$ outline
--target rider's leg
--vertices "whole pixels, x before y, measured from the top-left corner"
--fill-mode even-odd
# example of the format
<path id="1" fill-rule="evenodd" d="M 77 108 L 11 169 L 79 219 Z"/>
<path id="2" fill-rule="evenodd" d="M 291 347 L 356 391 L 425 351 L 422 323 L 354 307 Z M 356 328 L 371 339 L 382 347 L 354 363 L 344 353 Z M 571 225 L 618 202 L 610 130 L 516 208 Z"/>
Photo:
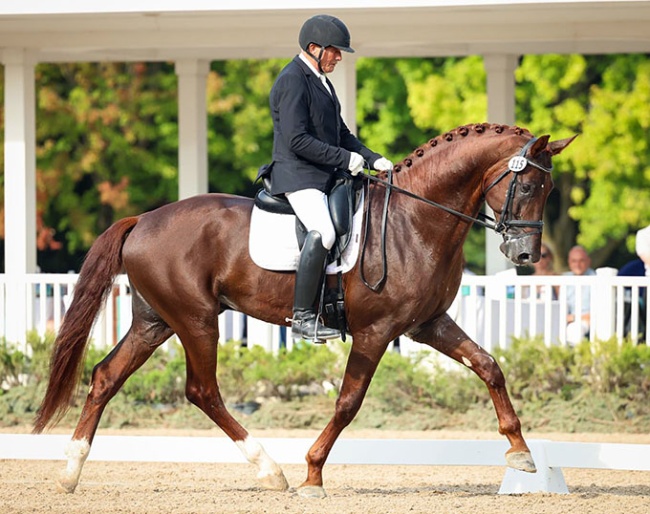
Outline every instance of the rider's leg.
<path id="1" fill-rule="evenodd" d="M 327 254 L 335 241 L 335 232 L 330 218 L 326 195 L 314 188 L 287 194 L 288 199 L 298 217 L 309 231 L 300 256 L 296 279 L 292 327 L 292 337 L 315 341 L 339 337 L 339 331 L 322 325 L 319 321 L 315 307 L 319 289 L 323 276 Z"/>

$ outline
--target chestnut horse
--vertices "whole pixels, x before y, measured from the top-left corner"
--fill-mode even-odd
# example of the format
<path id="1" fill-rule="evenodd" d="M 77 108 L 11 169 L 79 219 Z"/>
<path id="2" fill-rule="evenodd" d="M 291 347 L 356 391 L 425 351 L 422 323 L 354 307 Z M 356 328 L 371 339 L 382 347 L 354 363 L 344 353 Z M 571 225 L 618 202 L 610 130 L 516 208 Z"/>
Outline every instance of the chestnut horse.
<path id="1" fill-rule="evenodd" d="M 464 126 L 430 140 L 396 166 L 385 229 L 385 248 L 382 252 L 381 223 L 373 221 L 367 234 L 362 274 L 359 262 L 343 276 L 346 316 L 353 341 L 333 417 L 307 453 L 307 478 L 298 489 L 300 496 L 324 497 L 322 469 L 338 436 L 357 414 L 378 364 L 391 341 L 404 334 L 443 353 L 474 371 L 487 387 L 497 414 L 499 432 L 508 438 L 507 466 L 534 473 L 535 466 L 521 431 L 521 425 L 508 396 L 504 377 L 495 359 L 469 338 L 446 313 L 459 289 L 463 267 L 463 243 L 484 201 L 495 211 L 497 231 L 503 236 L 501 251 L 517 265 L 539 260 L 543 209 L 552 186 L 551 157 L 561 152 L 574 138 L 551 142 L 548 135 L 537 138 L 522 128 L 499 125 L 481 124 Z M 291 316 L 295 273 L 261 270 L 248 255 L 248 229 L 253 203 L 252 199 L 222 194 L 205 194 L 169 204 L 150 212 L 118 221 L 98 238 L 86 256 L 72 302 L 54 344 L 47 391 L 36 418 L 33 432 L 39 433 L 63 417 L 75 393 L 91 327 L 111 288 L 115 276 L 123 270 L 130 278 L 134 320 L 127 334 L 94 369 L 90 388 L 77 426 L 66 451 L 67 465 L 58 482 L 62 491 L 74 492 L 105 406 L 125 382 L 172 334 L 178 335 L 186 356 L 186 396 L 236 443 L 246 458 L 257 467 L 260 483 L 268 489 L 283 490 L 289 488 L 283 472 L 245 428 L 228 412 L 221 397 L 216 373 L 219 313 L 230 308 L 270 323 L 284 325 Z M 365 215 L 380 221 L 387 184 L 369 182 Z M 376 291 L 368 288 L 362 275 L 380 276 L 385 263 L 386 276 Z"/>

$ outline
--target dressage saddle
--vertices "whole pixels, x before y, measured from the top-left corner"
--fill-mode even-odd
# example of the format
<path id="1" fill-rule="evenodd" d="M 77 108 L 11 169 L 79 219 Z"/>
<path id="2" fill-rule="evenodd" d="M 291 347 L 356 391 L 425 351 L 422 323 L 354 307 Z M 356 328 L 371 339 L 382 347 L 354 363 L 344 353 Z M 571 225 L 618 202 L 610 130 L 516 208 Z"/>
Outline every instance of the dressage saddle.
<path id="1" fill-rule="evenodd" d="M 352 222 L 354 213 L 358 207 L 361 196 L 360 192 L 362 185 L 361 179 L 347 174 L 339 174 L 336 178 L 328 199 L 330 214 L 335 230 L 337 238 L 335 243 L 329 253 L 328 262 L 333 262 L 338 260 L 349 243 L 352 235 Z M 271 195 L 270 190 L 270 180 L 268 175 L 262 175 L 262 188 L 257 192 L 254 202 L 259 209 L 276 214 L 284 214 L 295 215 L 293 209 L 284 195 Z M 296 216 L 296 226 L 295 230 L 299 248 L 302 249 L 308 230 Z"/>

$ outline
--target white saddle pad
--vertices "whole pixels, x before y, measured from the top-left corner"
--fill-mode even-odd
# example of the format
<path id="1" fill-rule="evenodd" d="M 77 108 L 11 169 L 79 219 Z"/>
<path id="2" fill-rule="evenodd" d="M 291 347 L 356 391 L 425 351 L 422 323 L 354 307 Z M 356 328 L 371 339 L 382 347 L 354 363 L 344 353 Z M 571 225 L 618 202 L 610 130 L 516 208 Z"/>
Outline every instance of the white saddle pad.
<path id="1" fill-rule="evenodd" d="M 295 231 L 295 215 L 289 215 L 269 213 L 254 206 L 252 211 L 249 241 L 250 256 L 255 264 L 265 269 L 276 271 L 291 271 L 297 269 L 300 254 Z M 342 256 L 340 266 L 335 262 L 327 266 L 326 273 L 331 274 L 349 271 L 355 264 L 358 257 L 361 234 L 364 198 L 362 194 L 361 200 L 353 218 L 352 236 L 349 243 Z"/>

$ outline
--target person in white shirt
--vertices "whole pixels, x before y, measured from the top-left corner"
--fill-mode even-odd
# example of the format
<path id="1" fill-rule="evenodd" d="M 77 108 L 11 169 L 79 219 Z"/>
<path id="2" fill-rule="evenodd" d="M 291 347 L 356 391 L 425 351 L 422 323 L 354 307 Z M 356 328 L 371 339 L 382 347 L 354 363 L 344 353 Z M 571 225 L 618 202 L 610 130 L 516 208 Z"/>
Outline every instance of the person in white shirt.
<path id="1" fill-rule="evenodd" d="M 566 339 L 568 344 L 574 345 L 578 343 L 589 335 L 590 326 L 591 298 L 591 288 L 586 285 L 579 287 L 581 298 L 581 313 L 576 312 L 577 308 L 577 286 L 567 286 L 567 309 L 568 307 Z M 595 271 L 591 267 L 591 259 L 584 247 L 578 245 L 571 248 L 568 255 L 568 265 L 570 270 L 563 275 L 576 276 L 583 276 L 596 275 Z"/>

